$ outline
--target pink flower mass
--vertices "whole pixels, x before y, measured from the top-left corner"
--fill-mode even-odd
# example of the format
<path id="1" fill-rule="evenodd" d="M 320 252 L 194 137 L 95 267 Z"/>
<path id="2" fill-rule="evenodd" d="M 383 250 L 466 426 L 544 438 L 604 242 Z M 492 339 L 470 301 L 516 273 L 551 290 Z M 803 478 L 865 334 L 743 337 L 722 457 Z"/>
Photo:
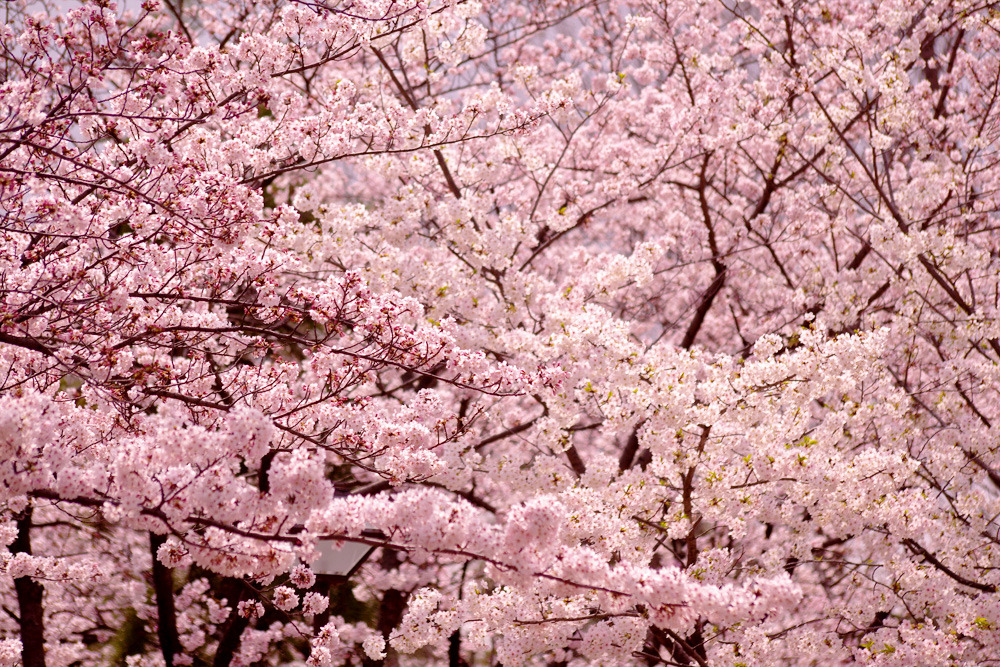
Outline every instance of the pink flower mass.
<path id="1" fill-rule="evenodd" d="M 802 666 L 973 667 L 1000 664 L 1000 240 L 1000 2 L 963 0 L 244 0 L 7 0 L 0 14 L 0 667 L 348 666 L 363 667 Z M 320 551 L 345 545 L 368 557 L 347 576 L 322 572 Z"/>

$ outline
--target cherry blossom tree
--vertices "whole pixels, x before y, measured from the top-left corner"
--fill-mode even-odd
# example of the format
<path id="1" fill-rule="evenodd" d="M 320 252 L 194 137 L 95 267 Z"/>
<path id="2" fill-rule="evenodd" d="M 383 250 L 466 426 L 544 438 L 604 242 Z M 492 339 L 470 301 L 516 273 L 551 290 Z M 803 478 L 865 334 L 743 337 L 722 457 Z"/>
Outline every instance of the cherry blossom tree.
<path id="1" fill-rule="evenodd" d="M 1000 413 L 1000 3 L 965 0 L 520 0 L 205 0 L 11 2 L 4 3 L 0 93 L 0 665 L 548 665 L 990 665 L 1000 660 Z M 309 567 L 329 542 L 370 545 L 372 557 L 346 581 L 331 583 Z"/>

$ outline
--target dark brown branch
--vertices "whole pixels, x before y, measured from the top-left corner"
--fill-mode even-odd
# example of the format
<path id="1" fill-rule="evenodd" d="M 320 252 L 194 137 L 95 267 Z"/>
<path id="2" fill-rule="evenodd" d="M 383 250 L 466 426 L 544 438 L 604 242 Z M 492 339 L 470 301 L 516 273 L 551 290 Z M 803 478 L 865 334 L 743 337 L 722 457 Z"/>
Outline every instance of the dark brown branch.
<path id="1" fill-rule="evenodd" d="M 571 444 L 566 450 L 566 454 L 572 469 L 577 476 L 580 477 L 586 472 L 586 466 L 575 446 Z"/>
<path id="2" fill-rule="evenodd" d="M 681 348 L 688 349 L 692 346 L 716 297 L 722 289 L 725 283 L 726 267 L 718 262 L 715 275 L 707 290 L 703 294 L 696 309 L 694 317 L 690 323 L 680 344 Z"/>
<path id="3" fill-rule="evenodd" d="M 708 231 L 708 240 L 710 249 L 712 253 L 712 263 L 715 273 L 713 280 L 701 297 L 693 318 L 679 346 L 688 350 L 693 344 L 716 297 L 724 286 L 727 268 L 721 261 L 707 197 L 707 170 L 711 155 L 706 155 L 703 161 L 699 177 L 698 192 L 700 206 L 704 223 Z"/>
<path id="4" fill-rule="evenodd" d="M 1000 474 L 991 468 L 977 455 L 967 450 L 963 449 L 962 451 L 967 458 L 983 470 L 994 485 L 1000 490 Z"/>
<path id="5" fill-rule="evenodd" d="M 966 303 L 963 298 L 941 273 L 939 269 L 923 254 L 919 254 L 918 258 L 920 262 L 933 279 L 942 288 L 955 304 L 959 306 L 965 314 L 970 315 L 974 314 L 974 309 Z M 994 338 L 987 341 L 990 346 L 997 355 L 1000 356 L 1000 341 Z"/>
<path id="6" fill-rule="evenodd" d="M 33 339 L 4 333 L 0 332 L 0 343 L 4 343 L 41 353 L 46 356 L 53 356 L 53 352 L 47 347 Z"/>
<path id="7" fill-rule="evenodd" d="M 967 587 L 985 592 L 992 593 L 997 591 L 996 587 L 990 584 L 985 584 L 971 580 L 955 572 L 945 565 L 930 552 L 912 539 L 906 538 L 902 542 L 913 554 L 922 556 L 924 560 L 955 581 Z"/>
<path id="8" fill-rule="evenodd" d="M 640 423 L 634 428 L 627 441 L 625 446 L 622 451 L 619 460 L 619 471 L 625 471 L 631 467 L 639 448 L 639 440 L 638 433 L 643 423 Z"/>
<path id="9" fill-rule="evenodd" d="M 373 48 L 374 53 L 389 75 L 400 95 L 410 108 L 414 112 L 418 111 L 418 106 L 415 101 L 404 86 L 386 60 L 379 49 Z M 461 199 L 462 193 L 451 172 L 444 156 L 440 149 L 434 149 L 433 153 L 444 177 L 449 190 L 456 199 Z M 424 127 L 425 136 L 430 136 L 432 132 L 429 126 Z"/>

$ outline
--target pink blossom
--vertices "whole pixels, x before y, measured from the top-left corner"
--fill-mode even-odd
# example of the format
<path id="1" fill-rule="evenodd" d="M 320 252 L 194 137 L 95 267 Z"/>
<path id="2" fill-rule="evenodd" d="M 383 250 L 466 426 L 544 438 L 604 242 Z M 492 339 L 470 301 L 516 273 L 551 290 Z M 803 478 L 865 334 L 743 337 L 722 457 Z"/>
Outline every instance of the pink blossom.
<path id="1" fill-rule="evenodd" d="M 348 664 L 367 659 L 428 664 L 979 665 L 1000 656 L 998 481 L 1000 477 L 1000 161 L 1000 17 L 994 3 L 831 0 L 533 2 L 417 0 L 268 3 L 75 0 L 61 3 L 6 2 L 0 58 L 0 576 L 0 663 L 97 665 L 140 625 L 147 639 L 129 643 L 128 664 Z M 319 571 L 339 556 L 344 576 Z"/>

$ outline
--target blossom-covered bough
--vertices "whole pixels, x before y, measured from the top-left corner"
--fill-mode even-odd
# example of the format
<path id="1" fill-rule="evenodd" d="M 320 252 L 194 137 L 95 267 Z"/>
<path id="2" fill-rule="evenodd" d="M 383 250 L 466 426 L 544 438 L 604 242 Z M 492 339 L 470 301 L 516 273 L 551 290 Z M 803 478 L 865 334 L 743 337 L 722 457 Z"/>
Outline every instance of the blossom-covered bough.
<path id="1" fill-rule="evenodd" d="M 3 5 L 0 98 L 0 664 L 51 665 L 839 665 L 990 665 L 1000 653 L 1000 300 L 1000 4 L 965 0 L 537 1 L 239 1 L 51 4 L 13 0 Z M 320 539 L 378 547 L 350 582 L 326 590 L 311 569 Z"/>

